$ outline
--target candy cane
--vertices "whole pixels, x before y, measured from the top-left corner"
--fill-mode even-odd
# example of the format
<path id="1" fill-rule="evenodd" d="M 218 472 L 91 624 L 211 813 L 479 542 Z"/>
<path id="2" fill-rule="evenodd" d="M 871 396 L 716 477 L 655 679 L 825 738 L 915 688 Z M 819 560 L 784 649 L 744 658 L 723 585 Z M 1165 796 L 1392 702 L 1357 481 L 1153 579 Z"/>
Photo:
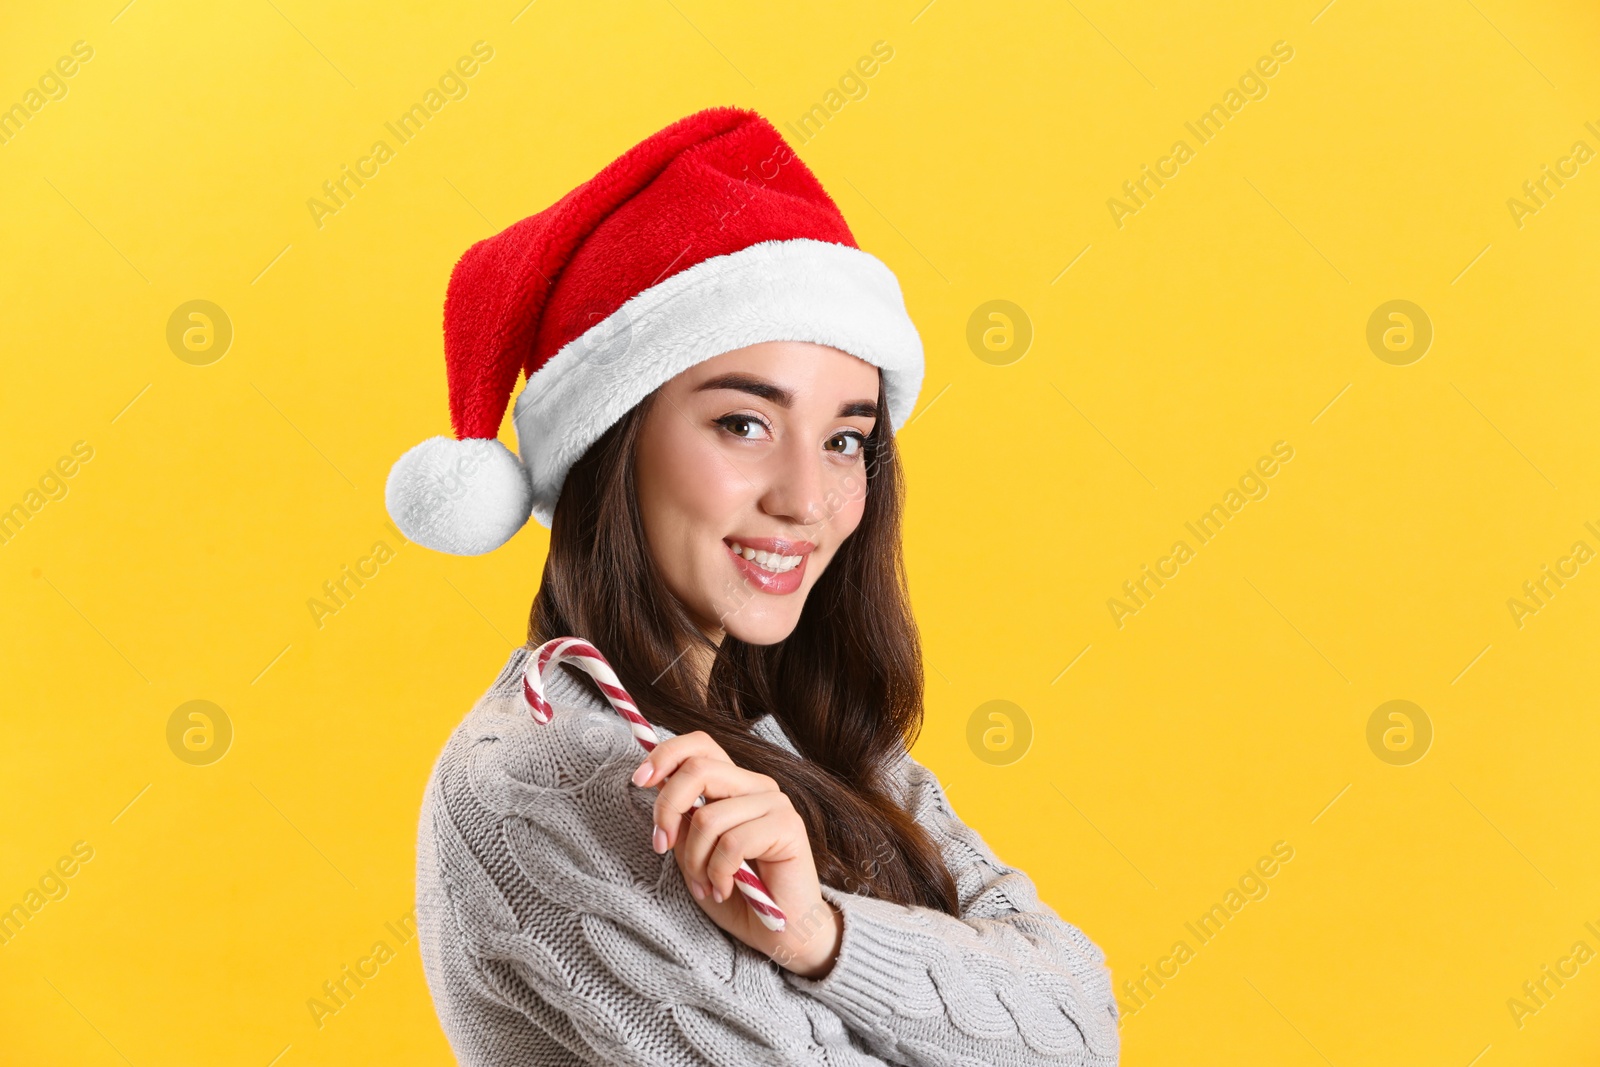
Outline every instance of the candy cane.
<path id="1" fill-rule="evenodd" d="M 554 710 L 544 694 L 543 676 L 548 669 L 561 662 L 569 662 L 581 668 L 595 680 L 615 711 L 629 724 L 633 736 L 646 751 L 652 751 L 658 743 L 658 737 L 651 725 L 642 716 L 610 665 L 598 650 L 586 641 L 573 637 L 551 639 L 540 646 L 526 659 L 523 681 L 523 694 L 533 718 L 540 724 L 549 723 Z M 775 932 L 785 928 L 785 917 L 759 878 L 745 861 L 734 874 L 735 883 L 765 927 Z M 705 796 L 696 796 L 693 807 L 697 809 L 706 803 Z"/>

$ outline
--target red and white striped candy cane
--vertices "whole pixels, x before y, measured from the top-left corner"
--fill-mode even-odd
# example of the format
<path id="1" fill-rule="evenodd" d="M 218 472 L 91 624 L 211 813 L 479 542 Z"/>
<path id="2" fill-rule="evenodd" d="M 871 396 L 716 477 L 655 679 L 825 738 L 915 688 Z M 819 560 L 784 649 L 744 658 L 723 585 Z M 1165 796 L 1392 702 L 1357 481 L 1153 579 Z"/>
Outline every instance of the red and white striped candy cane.
<path id="1" fill-rule="evenodd" d="M 554 710 L 544 694 L 543 674 L 560 662 L 569 662 L 581 668 L 595 680 L 615 711 L 628 723 L 635 738 L 646 751 L 654 750 L 659 740 L 652 726 L 644 719 L 612 668 L 600 652 L 588 642 L 573 636 L 546 641 L 529 655 L 524 668 L 523 693 L 533 718 L 543 725 L 551 720 Z M 765 927 L 774 931 L 784 930 L 785 917 L 759 878 L 745 861 L 734 875 L 735 883 Z M 693 807 L 698 808 L 707 803 L 703 795 L 695 798 Z"/>

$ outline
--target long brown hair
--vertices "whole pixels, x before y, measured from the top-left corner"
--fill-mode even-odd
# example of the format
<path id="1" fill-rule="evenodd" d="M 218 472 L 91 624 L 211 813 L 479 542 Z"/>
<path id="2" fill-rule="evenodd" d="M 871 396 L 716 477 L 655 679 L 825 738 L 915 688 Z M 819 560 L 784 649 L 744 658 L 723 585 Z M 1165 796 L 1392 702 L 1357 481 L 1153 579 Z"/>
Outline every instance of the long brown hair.
<path id="1" fill-rule="evenodd" d="M 878 418 L 864 450 L 865 497 L 863 518 L 813 585 L 793 633 L 771 646 L 748 644 L 727 633 L 719 646 L 704 634 L 660 579 L 648 551 L 635 490 L 635 449 L 641 427 L 659 393 L 652 393 L 598 438 L 566 476 L 553 517 L 549 553 L 530 615 L 528 648 L 560 636 L 583 636 L 605 655 L 646 718 L 679 734 L 704 729 L 740 767 L 772 776 L 805 821 L 820 881 L 838 889 L 959 914 L 956 886 L 930 836 L 888 791 L 888 766 L 920 733 L 924 706 L 920 644 L 906 585 L 899 531 L 904 486 L 887 417 Z M 749 725 L 771 711 L 803 757 L 801 760 L 747 730 Z M 716 656 L 703 694 L 686 652 L 695 644 Z M 598 694 L 587 674 L 562 666 Z M 880 375 L 879 412 L 888 411 Z"/>

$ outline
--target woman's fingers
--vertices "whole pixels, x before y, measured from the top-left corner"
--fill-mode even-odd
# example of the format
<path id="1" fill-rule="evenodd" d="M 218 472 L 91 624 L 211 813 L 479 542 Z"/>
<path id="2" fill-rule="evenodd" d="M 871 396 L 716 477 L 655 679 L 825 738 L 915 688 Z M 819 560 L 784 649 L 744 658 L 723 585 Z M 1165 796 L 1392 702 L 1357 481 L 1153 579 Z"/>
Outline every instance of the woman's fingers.
<path id="1" fill-rule="evenodd" d="M 796 853 L 798 844 L 808 844 L 803 820 L 787 803 L 777 803 L 765 814 L 740 824 L 721 834 L 707 857 L 704 881 L 721 893 L 724 901 L 736 893 L 735 876 L 742 863 L 752 860 L 776 860 L 789 858 Z"/>
<path id="2" fill-rule="evenodd" d="M 657 784 L 673 773 L 684 760 L 696 755 L 705 756 L 731 763 L 730 759 L 710 735 L 704 731 L 695 731 L 672 737 L 656 745 L 636 770 L 633 777 L 634 784 L 643 786 Z"/>
<path id="3" fill-rule="evenodd" d="M 796 814 L 785 796 L 777 792 L 761 792 L 721 799 L 696 810 L 687 825 L 687 832 L 674 851 L 680 868 L 691 885 L 697 883 L 707 890 L 715 887 L 721 890 L 724 901 L 733 891 L 733 875 L 743 861 L 763 857 L 792 835 L 794 828 L 787 816 Z"/>
<path id="4" fill-rule="evenodd" d="M 778 783 L 769 776 L 746 770 L 731 763 L 697 755 L 683 760 L 668 779 L 660 785 L 654 807 L 653 822 L 666 831 L 668 847 L 675 847 L 681 838 L 681 817 L 689 815 L 698 796 L 704 796 L 708 802 L 747 794 L 778 793 Z"/>

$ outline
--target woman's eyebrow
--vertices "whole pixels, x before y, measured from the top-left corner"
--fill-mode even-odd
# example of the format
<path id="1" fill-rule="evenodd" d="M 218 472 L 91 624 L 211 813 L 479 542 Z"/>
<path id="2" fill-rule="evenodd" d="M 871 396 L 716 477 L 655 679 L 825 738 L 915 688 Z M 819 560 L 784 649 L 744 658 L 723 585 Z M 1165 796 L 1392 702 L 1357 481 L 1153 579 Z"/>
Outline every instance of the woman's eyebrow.
<path id="1" fill-rule="evenodd" d="M 774 403 L 786 409 L 792 407 L 794 396 L 792 392 L 774 383 L 746 374 L 734 372 L 721 375 L 709 379 L 697 386 L 695 391 L 704 391 L 720 389 L 735 390 L 751 394 Z"/>
<path id="2" fill-rule="evenodd" d="M 785 409 L 792 407 L 794 400 L 794 393 L 776 384 L 754 376 L 735 372 L 717 376 L 707 380 L 696 387 L 695 391 L 726 389 L 744 392 L 772 402 Z M 837 417 L 859 416 L 876 419 L 880 414 L 876 401 L 862 399 L 842 403 Z"/>

